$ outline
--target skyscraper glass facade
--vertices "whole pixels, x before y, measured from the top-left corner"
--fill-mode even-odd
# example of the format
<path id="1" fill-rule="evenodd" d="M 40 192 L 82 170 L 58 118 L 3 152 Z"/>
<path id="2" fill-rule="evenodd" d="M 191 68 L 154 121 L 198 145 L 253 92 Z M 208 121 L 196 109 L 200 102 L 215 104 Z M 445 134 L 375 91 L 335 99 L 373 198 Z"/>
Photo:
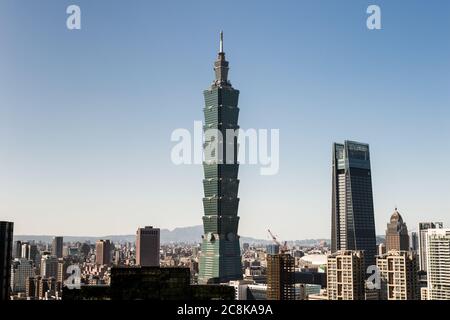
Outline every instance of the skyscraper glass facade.
<path id="1" fill-rule="evenodd" d="M 201 249 L 199 279 L 199 284 L 225 282 L 242 278 L 241 261 L 238 231 L 239 218 L 237 214 L 239 201 L 238 194 L 238 188 L 237 137 L 233 135 L 231 139 L 227 134 L 227 130 L 238 130 L 238 116 L 239 112 L 238 103 L 239 91 L 233 88 L 228 79 L 228 63 L 225 59 L 221 38 L 221 48 L 214 66 L 216 78 L 210 88 L 204 91 L 205 141 L 204 145 L 205 159 L 203 164 L 205 177 L 203 181 L 204 191 L 204 196 L 203 200 L 204 212 L 203 220 L 204 232 Z"/>
<path id="2" fill-rule="evenodd" d="M 13 237 L 13 229 L 14 225 L 13 222 L 0 221 L 0 301 L 9 299 L 10 291 L 11 262 L 12 257 Z"/>
<path id="3" fill-rule="evenodd" d="M 332 251 L 335 252 L 339 250 L 363 250 L 365 257 L 365 267 L 375 264 L 376 244 L 373 199 L 369 145 L 361 143 L 349 141 L 345 141 L 344 144 L 335 143 L 333 146 L 333 161 L 332 166 L 333 170 L 332 189 Z"/>

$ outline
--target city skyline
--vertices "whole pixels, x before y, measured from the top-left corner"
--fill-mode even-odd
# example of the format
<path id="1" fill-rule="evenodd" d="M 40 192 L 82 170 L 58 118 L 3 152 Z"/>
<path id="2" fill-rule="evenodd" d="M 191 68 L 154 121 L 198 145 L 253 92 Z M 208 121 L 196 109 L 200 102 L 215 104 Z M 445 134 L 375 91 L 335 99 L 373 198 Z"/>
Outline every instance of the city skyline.
<path id="1" fill-rule="evenodd" d="M 271 177 L 259 176 L 258 167 L 242 165 L 240 172 L 240 234 L 265 239 L 268 226 L 282 239 L 329 238 L 331 205 L 331 179 L 330 150 L 334 141 L 350 140 L 367 142 L 371 148 L 376 235 L 383 235 L 393 208 L 398 207 L 410 231 L 416 231 L 419 221 L 441 221 L 448 226 L 450 208 L 447 161 L 450 154 L 449 100 L 450 46 L 444 39 L 450 24 L 450 4 L 443 2 L 437 4 L 411 3 L 406 13 L 402 4 L 378 1 L 383 13 L 383 30 L 370 32 L 365 26 L 367 3 L 288 2 L 283 6 L 240 4 L 235 19 L 204 16 L 205 10 L 215 10 L 216 5 L 203 2 L 184 4 L 177 2 L 153 5 L 139 0 L 138 5 L 125 7 L 112 3 L 105 18 L 103 4 L 78 1 L 84 16 L 82 31 L 72 33 L 65 29 L 64 3 L 57 5 L 50 1 L 28 4 L 25 11 L 18 0 L 0 3 L 0 35 L 5 46 L 0 53 L 0 111 L 0 220 L 14 221 L 15 234 L 90 235 L 133 234 L 139 224 L 171 229 L 202 224 L 202 166 L 175 166 L 170 161 L 170 133 L 177 128 L 191 128 L 194 121 L 201 119 L 201 91 L 210 79 L 212 61 L 217 51 L 217 33 L 222 29 L 226 32 L 234 83 L 243 92 L 240 103 L 246 108 L 240 122 L 243 128 L 280 128 L 280 174 Z M 257 13 L 244 24 L 240 19 L 253 10 Z"/>

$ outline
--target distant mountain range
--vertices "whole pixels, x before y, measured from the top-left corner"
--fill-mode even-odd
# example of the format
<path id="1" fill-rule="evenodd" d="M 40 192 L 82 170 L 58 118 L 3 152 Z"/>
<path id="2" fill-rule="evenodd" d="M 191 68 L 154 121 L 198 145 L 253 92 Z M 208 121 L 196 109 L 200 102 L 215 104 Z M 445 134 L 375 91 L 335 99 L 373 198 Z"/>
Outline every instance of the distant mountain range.
<path id="1" fill-rule="evenodd" d="M 161 229 L 160 234 L 162 244 L 173 243 L 200 243 L 203 232 L 203 226 L 199 225 L 198 226 L 184 227 L 176 228 L 172 230 L 165 229 Z M 89 242 L 93 243 L 100 239 L 108 239 L 114 242 L 135 242 L 135 235 L 108 235 L 100 237 L 86 236 L 64 236 L 64 242 Z M 13 239 L 23 241 L 50 242 L 52 241 L 53 235 L 16 235 Z M 257 239 L 249 237 L 241 237 L 241 242 L 243 243 L 247 242 L 253 244 L 260 244 L 271 243 L 267 240 Z"/>
<path id="2" fill-rule="evenodd" d="M 201 236 L 203 233 L 203 228 L 200 224 L 199 226 L 186 227 L 176 228 L 172 230 L 165 229 L 161 229 L 160 233 L 161 239 L 161 243 L 194 243 L 201 242 Z M 108 239 L 114 242 L 135 242 L 135 234 L 129 235 L 107 235 L 99 237 L 89 236 L 64 236 L 64 242 L 89 242 L 93 243 L 100 239 Z M 54 235 L 18 235 L 14 236 L 14 240 L 44 242 L 51 242 Z"/>
<path id="3" fill-rule="evenodd" d="M 174 243 L 200 243 L 203 232 L 203 226 L 199 225 L 196 226 L 176 228 L 172 230 L 165 229 L 161 229 L 161 244 Z M 108 239 L 114 242 L 135 242 L 135 234 L 130 235 L 109 235 L 100 237 L 86 236 L 64 236 L 64 242 L 89 242 L 93 243 L 100 239 Z M 48 243 L 52 241 L 53 235 L 18 235 L 13 237 L 15 240 L 26 241 L 47 242 Z M 319 243 L 322 241 L 330 242 L 330 239 L 306 239 L 304 240 L 292 240 L 288 242 L 298 245 L 314 245 Z M 270 240 L 258 239 L 250 237 L 241 236 L 241 243 L 260 244 L 262 245 L 272 243 Z M 383 237 L 377 236 L 377 242 L 382 241 Z"/>

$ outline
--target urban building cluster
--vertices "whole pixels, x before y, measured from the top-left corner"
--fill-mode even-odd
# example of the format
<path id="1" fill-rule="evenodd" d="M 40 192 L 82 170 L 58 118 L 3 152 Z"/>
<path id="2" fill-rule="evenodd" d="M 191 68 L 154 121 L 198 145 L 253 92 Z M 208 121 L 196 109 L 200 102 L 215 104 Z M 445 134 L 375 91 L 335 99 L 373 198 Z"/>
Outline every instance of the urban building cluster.
<path id="1" fill-rule="evenodd" d="M 214 65 L 215 79 L 210 87 L 204 91 L 205 130 L 212 128 L 222 132 L 220 142 L 207 135 L 204 147 L 225 156 L 231 152 L 235 160 L 231 164 L 217 160 L 216 154 L 207 154 L 204 164 L 203 233 L 197 244 L 179 243 L 160 243 L 160 229 L 149 226 L 138 228 L 135 242 L 114 242 L 109 239 L 101 239 L 94 242 L 65 242 L 63 237 L 54 237 L 51 243 L 13 240 L 13 222 L 0 221 L 0 299 L 53 300 L 114 299 L 191 299 L 196 300 L 219 299 L 256 300 L 450 300 L 450 229 L 445 229 L 442 222 L 421 222 L 415 231 L 409 232 L 406 222 L 396 207 L 390 217 L 386 215 L 387 224 L 384 241 L 377 241 L 375 225 L 369 145 L 352 141 L 334 144 L 332 152 L 332 182 L 331 239 L 328 243 L 323 241 L 312 246 L 303 246 L 287 242 L 283 243 L 271 234 L 274 244 L 264 245 L 241 243 L 238 233 L 239 216 L 237 144 L 227 140 L 226 129 L 238 129 L 238 103 L 239 91 L 233 88 L 228 78 L 229 63 L 225 58 L 221 34 L 220 50 Z"/>

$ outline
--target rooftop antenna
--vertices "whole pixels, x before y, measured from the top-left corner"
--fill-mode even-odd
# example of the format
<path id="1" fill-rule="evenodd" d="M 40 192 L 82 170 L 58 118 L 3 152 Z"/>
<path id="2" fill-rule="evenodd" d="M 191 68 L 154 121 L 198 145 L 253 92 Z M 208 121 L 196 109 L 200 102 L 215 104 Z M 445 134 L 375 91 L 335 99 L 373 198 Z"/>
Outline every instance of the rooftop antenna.
<path id="1" fill-rule="evenodd" d="M 218 52 L 223 53 L 223 31 L 221 31 L 220 34 L 220 51 Z"/>

